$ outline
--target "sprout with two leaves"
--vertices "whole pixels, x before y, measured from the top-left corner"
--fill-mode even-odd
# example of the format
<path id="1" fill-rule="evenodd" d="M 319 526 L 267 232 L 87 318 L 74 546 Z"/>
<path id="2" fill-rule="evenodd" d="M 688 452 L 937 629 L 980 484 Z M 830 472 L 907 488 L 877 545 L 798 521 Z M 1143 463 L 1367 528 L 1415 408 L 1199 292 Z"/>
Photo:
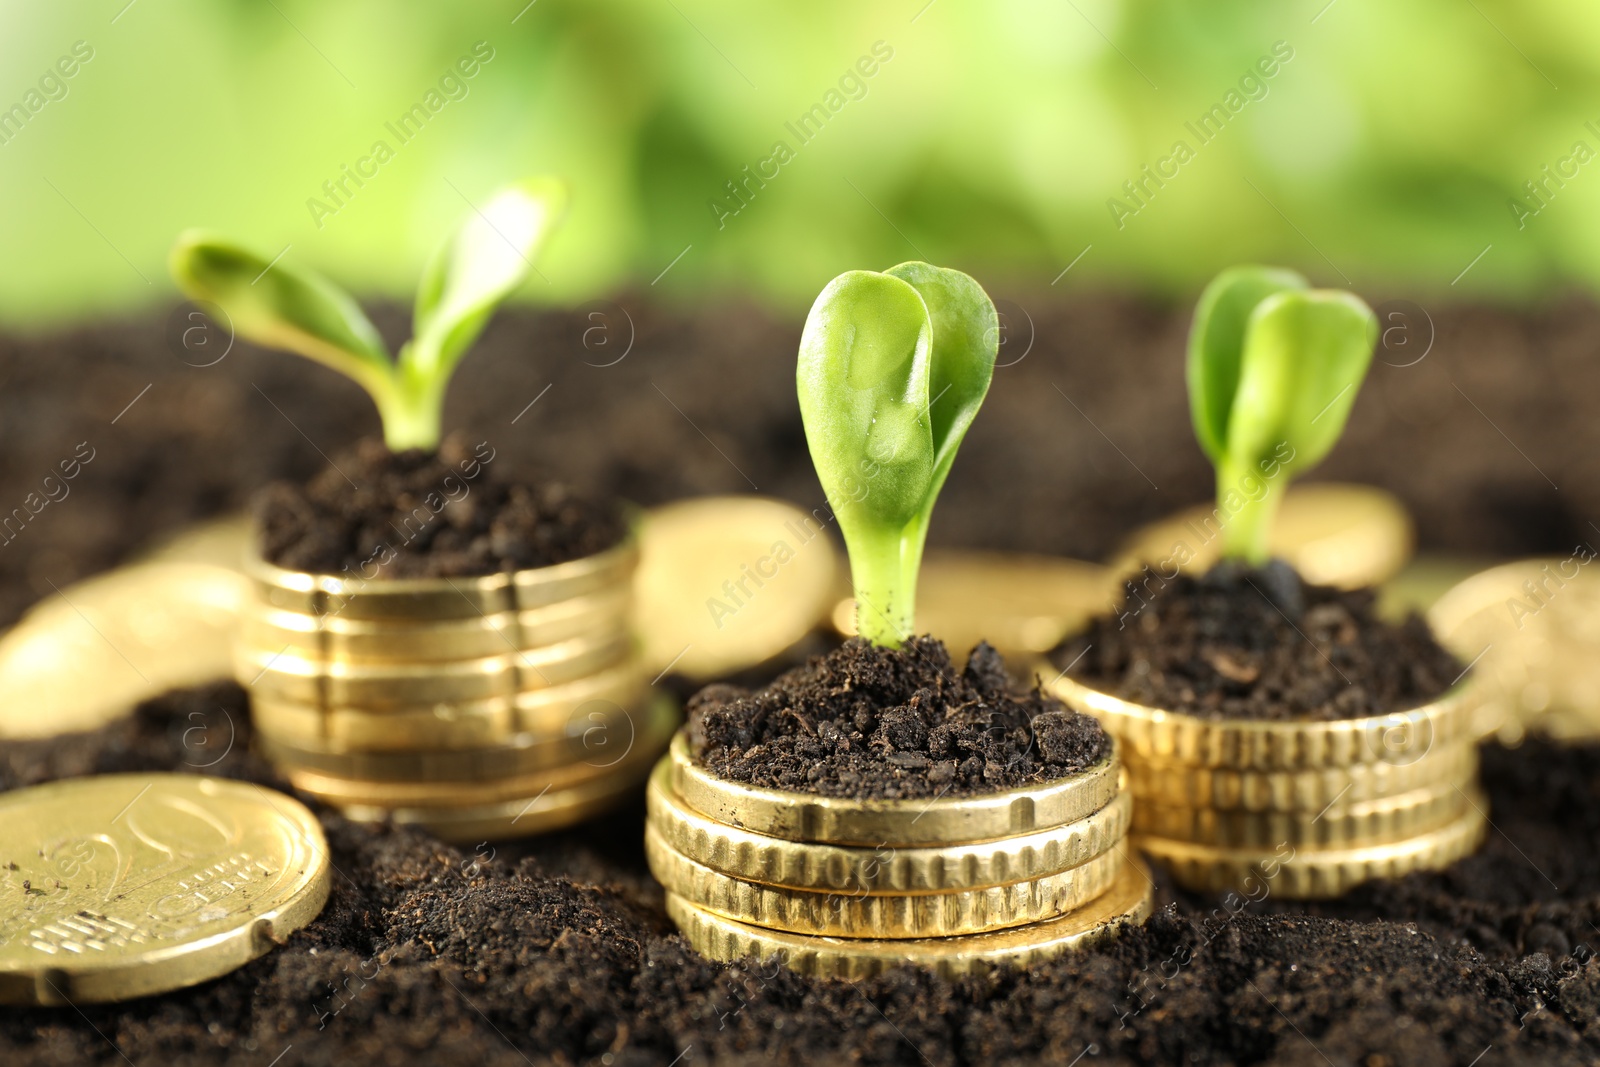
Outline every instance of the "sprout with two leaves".
<path id="1" fill-rule="evenodd" d="M 820 293 L 806 321 L 799 349 L 796 388 L 812 460 L 847 544 L 857 605 L 857 631 L 875 645 L 898 648 L 914 627 L 915 589 L 931 512 L 960 444 L 990 385 L 999 338 L 996 309 L 981 287 L 967 274 L 911 261 L 882 272 L 852 271 L 838 276 Z"/>
<path id="2" fill-rule="evenodd" d="M 371 395 L 380 413 L 386 445 L 393 451 L 438 448 L 444 396 L 450 378 L 464 354 L 481 333 L 497 306 L 524 281 L 539 250 L 565 210 L 566 187 L 554 178 L 524 180 L 499 190 L 440 247 L 426 267 L 416 298 L 412 339 L 392 358 L 373 325 L 352 298 L 318 274 L 266 260 L 219 236 L 190 230 L 179 237 L 170 254 L 170 270 L 180 289 L 192 300 L 213 302 L 225 311 L 239 336 L 264 345 L 292 351 L 321 363 L 355 380 Z"/>
<path id="3" fill-rule="evenodd" d="M 1201 446 L 1216 468 L 1219 507 L 1230 497 L 1244 501 L 1223 528 L 1223 555 L 1258 566 L 1268 562 L 1270 527 L 1289 480 L 1313 467 L 1327 455 L 1345 428 L 1356 394 L 1370 366 L 1378 331 L 1377 318 L 1364 302 L 1349 292 L 1311 289 L 1304 277 L 1284 269 L 1240 265 L 1222 272 L 1204 291 L 1197 306 L 1188 345 L 1187 375 L 1193 425 Z"/>

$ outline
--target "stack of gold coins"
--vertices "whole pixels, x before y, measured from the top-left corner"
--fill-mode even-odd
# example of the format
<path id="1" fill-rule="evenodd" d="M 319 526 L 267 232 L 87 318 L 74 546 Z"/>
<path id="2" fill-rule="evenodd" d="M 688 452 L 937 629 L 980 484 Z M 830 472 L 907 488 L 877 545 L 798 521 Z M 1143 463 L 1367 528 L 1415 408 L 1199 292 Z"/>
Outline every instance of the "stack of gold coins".
<path id="1" fill-rule="evenodd" d="M 1039 785 L 967 797 L 924 800 L 854 800 L 751 787 L 719 778 L 694 760 L 682 731 L 649 779 L 646 848 L 650 868 L 666 889 L 667 911 L 697 951 L 719 961 L 755 956 L 816 976 L 860 978 L 902 963 L 922 964 L 951 977 L 1005 963 L 1022 964 L 1092 942 L 1148 915 L 1154 884 L 1124 846 L 1132 805 L 1113 743 L 1098 763 L 1077 775 Z"/>
<path id="2" fill-rule="evenodd" d="M 1139 848 L 1168 867 L 1177 882 L 1191 889 L 1302 899 L 1333 897 L 1364 881 L 1445 866 L 1477 849 L 1487 829 L 1487 802 L 1478 785 L 1478 743 L 1484 730 L 1469 687 L 1460 686 L 1431 704 L 1396 714 L 1335 721 L 1281 722 L 1205 719 L 1134 704 L 1062 676 L 1047 687 L 1054 697 L 1097 718 L 1122 744 L 1134 805 L 1132 839 Z"/>
<path id="3" fill-rule="evenodd" d="M 451 840 L 520 836 L 566 825 L 601 810 L 639 785 L 676 725 L 676 709 L 651 699 L 629 623 L 637 545 L 631 538 L 609 551 L 559 565 L 472 578 L 360 579 L 283 570 L 252 554 L 246 568 L 254 588 L 236 660 L 237 678 L 250 689 L 256 734 L 262 749 L 297 787 L 360 817 L 421 824 Z"/>

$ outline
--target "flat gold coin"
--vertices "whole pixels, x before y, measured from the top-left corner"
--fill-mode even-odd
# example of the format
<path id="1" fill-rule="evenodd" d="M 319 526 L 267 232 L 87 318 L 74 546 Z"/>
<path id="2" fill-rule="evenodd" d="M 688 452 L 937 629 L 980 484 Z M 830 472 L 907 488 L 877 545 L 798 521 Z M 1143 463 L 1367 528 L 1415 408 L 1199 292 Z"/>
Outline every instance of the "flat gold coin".
<path id="1" fill-rule="evenodd" d="M 738 880 L 696 863 L 667 846 L 653 826 L 646 825 L 646 857 L 652 872 L 668 891 L 709 912 L 765 928 L 811 935 L 847 938 L 923 938 L 973 934 L 1056 918 L 1084 905 L 1109 889 L 1123 861 L 1118 851 L 1107 851 L 1065 871 L 1005 885 L 942 892 L 877 894 L 799 890 Z"/>
<path id="2" fill-rule="evenodd" d="M 525 651 L 508 650 L 496 656 L 440 663 L 329 661 L 256 649 L 242 649 L 235 662 L 235 678 L 265 699 L 328 707 L 349 706 L 380 710 L 411 705 L 482 701 L 573 682 L 624 662 L 633 651 L 632 637 L 624 630 L 572 640 Z"/>
<path id="3" fill-rule="evenodd" d="M 862 979 L 906 964 L 926 967 L 947 978 L 984 973 L 1005 965 L 1023 967 L 1115 936 L 1123 927 L 1143 922 L 1152 908 L 1153 885 L 1141 862 L 1125 860 L 1110 889 L 1086 906 L 1056 919 L 988 933 L 930 939 L 849 939 L 807 936 L 766 929 L 715 915 L 670 892 L 666 894 L 666 910 L 694 949 L 714 961 L 733 962 L 752 957 L 763 963 L 786 966 L 798 972 L 816 977 Z"/>
<path id="4" fill-rule="evenodd" d="M 68 780 L 0 795 L 0 1003 L 77 1004 L 125 1000 L 185 987 L 223 975 L 267 952 L 318 915 L 330 892 L 328 849 L 320 826 L 302 804 L 287 796 L 258 786 L 210 777 L 164 774 L 130 774 Z"/>
<path id="5" fill-rule="evenodd" d="M 1131 791 L 1139 802 L 1174 807 L 1264 813 L 1315 814 L 1337 805 L 1374 801 L 1441 783 L 1470 781 L 1476 778 L 1479 762 L 1477 745 L 1464 741 L 1438 745 L 1425 755 L 1410 762 L 1386 762 L 1299 771 L 1260 772 L 1190 767 L 1175 763 L 1141 760 L 1124 764 Z"/>
<path id="6" fill-rule="evenodd" d="M 1272 848 L 1283 842 L 1298 848 L 1346 848 L 1391 843 L 1434 830 L 1464 815 L 1469 805 L 1465 789 L 1472 785 L 1475 777 L 1437 784 L 1375 800 L 1335 803 L 1319 812 L 1251 812 L 1167 806 L 1140 800 L 1135 807 L 1132 833 L 1138 836 L 1152 836 L 1231 848 Z"/>
<path id="7" fill-rule="evenodd" d="M 672 793 L 670 759 L 663 759 L 653 771 L 646 796 L 650 823 L 666 846 L 710 870 L 749 882 L 813 891 L 884 893 L 944 892 L 1013 883 L 1066 871 L 1109 851 L 1127 833 L 1133 797 L 1125 790 L 1098 811 L 1077 822 L 1042 831 L 975 844 L 933 848 L 892 847 L 858 848 L 786 841 L 719 824 L 690 808 Z"/>
<path id="8" fill-rule="evenodd" d="M 328 707 L 277 700 L 251 693 L 252 718 L 259 732 L 290 745 L 335 752 L 352 751 L 380 752 L 466 749 L 517 743 L 522 736 L 561 737 L 576 731 L 587 733 L 603 722 L 611 707 L 640 707 L 647 687 L 642 665 L 636 658 L 574 681 L 521 693 L 513 697 L 461 703 L 441 702 L 429 705 L 406 705 L 378 710 L 354 707 Z"/>
<path id="9" fill-rule="evenodd" d="M 1442 643 L 1464 661 L 1472 661 L 1484 695 L 1483 718 L 1511 742 L 1528 729 L 1566 740 L 1600 738 L 1600 563 L 1575 556 L 1562 559 L 1533 559 L 1504 564 L 1469 577 L 1451 589 L 1429 610 L 1428 619 Z"/>
<path id="10" fill-rule="evenodd" d="M 1470 679 L 1428 705 L 1384 715 L 1339 720 L 1306 722 L 1212 720 L 1140 705 L 1091 688 L 1063 673 L 1045 685 L 1048 692 L 1072 708 L 1093 715 L 1124 745 L 1128 762 L 1147 760 L 1197 767 L 1252 771 L 1297 771 L 1383 763 L 1406 764 L 1422 759 L 1436 746 L 1480 739 L 1484 732 L 1477 699 Z"/>
<path id="11" fill-rule="evenodd" d="M 691 757 L 686 736 L 680 732 L 669 747 L 673 791 L 691 808 L 714 821 L 762 835 L 793 841 L 874 847 L 947 846 L 1013 836 L 1074 823 L 1104 808 L 1119 791 L 1120 762 L 1114 742 L 1096 764 L 1073 776 L 1039 785 L 968 796 L 909 800 L 854 800 L 748 786 L 716 777 Z"/>
<path id="12" fill-rule="evenodd" d="M 631 588 L 625 583 L 615 588 L 520 612 L 512 611 L 439 621 L 369 620 L 330 614 L 320 616 L 257 605 L 244 614 L 242 640 L 247 646 L 273 657 L 280 654 L 317 660 L 368 663 L 401 662 L 439 662 L 490 657 L 517 650 L 530 651 L 565 642 L 614 634 L 626 629 L 632 605 Z"/>
<path id="13" fill-rule="evenodd" d="M 1364 485 L 1320 483 L 1292 486 L 1284 496 L 1268 539 L 1271 555 L 1289 561 L 1308 583 L 1352 589 L 1381 584 L 1399 572 L 1411 555 L 1415 534 L 1407 511 L 1392 494 Z M 1139 572 L 1146 564 L 1170 577 L 1174 570 L 1201 574 L 1220 559 L 1226 515 L 1219 515 L 1217 503 L 1193 507 L 1137 531 L 1111 562 L 1110 569 L 1121 576 Z"/>
<path id="14" fill-rule="evenodd" d="M 200 522 L 154 544 L 138 558 L 140 562 L 196 563 L 208 564 L 243 573 L 246 555 L 254 538 L 253 518 L 247 513 L 242 512 L 224 515 Z"/>
<path id="15" fill-rule="evenodd" d="M 478 780 L 445 781 L 437 780 L 382 781 L 321 772 L 290 765 L 282 766 L 285 775 L 298 788 L 340 808 L 401 809 L 489 808 L 605 781 L 619 774 L 632 774 L 634 782 L 642 782 L 681 720 L 671 699 L 660 698 L 616 724 L 609 736 L 588 738 L 587 757 L 547 769 Z"/>
<path id="16" fill-rule="evenodd" d="M 1049 651 L 1096 614 L 1111 607 L 1116 585 L 1111 572 L 1103 566 L 1076 560 L 1044 556 L 966 551 L 937 550 L 927 553 L 918 579 L 915 630 L 941 639 L 954 653 L 963 654 L 985 640 L 1007 656 L 1036 655 Z M 835 628 L 847 637 L 855 634 L 855 600 L 847 597 L 835 606 L 832 617 Z"/>
<path id="17" fill-rule="evenodd" d="M 1326 849 L 1298 848 L 1287 843 L 1272 848 L 1231 849 L 1152 836 L 1130 837 L 1132 843 L 1168 869 L 1175 881 L 1189 889 L 1210 892 L 1234 890 L 1254 896 L 1264 890 L 1286 899 L 1314 899 L 1335 897 L 1364 882 L 1376 879 L 1397 878 L 1413 871 L 1441 869 L 1477 850 L 1487 830 L 1486 799 L 1474 789 L 1463 791 L 1468 802 L 1464 813 L 1441 827 L 1416 836 L 1381 845 Z"/>
<path id="18" fill-rule="evenodd" d="M 761 663 L 789 648 L 826 619 L 839 569 L 833 535 L 820 518 L 787 503 L 758 497 L 722 496 L 685 500 L 651 510 L 640 528 L 640 563 L 636 581 L 636 628 L 643 640 L 645 661 L 660 670 L 670 669 L 692 679 L 708 679 Z"/>
<path id="19" fill-rule="evenodd" d="M 128 712 L 135 705 L 172 689 L 197 685 L 230 676 L 232 638 L 250 595 L 248 584 L 237 573 L 208 564 L 144 563 L 124 567 L 66 587 L 32 608 L 0 641 L 0 687 L 7 695 L 0 714 L 0 737 L 31 737 L 95 728 Z"/>

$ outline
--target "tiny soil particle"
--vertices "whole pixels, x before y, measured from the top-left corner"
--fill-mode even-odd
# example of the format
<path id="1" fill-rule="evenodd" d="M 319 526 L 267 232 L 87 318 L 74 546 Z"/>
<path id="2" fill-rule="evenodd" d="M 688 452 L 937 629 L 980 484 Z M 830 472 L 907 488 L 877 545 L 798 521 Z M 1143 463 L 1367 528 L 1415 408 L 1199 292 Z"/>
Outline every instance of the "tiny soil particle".
<path id="1" fill-rule="evenodd" d="M 334 457 L 330 466 L 304 484 L 276 482 L 263 489 L 254 504 L 266 560 L 290 570 L 380 578 L 470 576 L 551 565 L 598 553 L 617 544 L 625 534 L 625 521 L 619 505 L 581 497 L 559 483 L 527 484 L 506 480 L 494 464 L 495 450 L 486 443 L 473 446 L 462 436 L 452 435 L 435 454 L 419 450 L 391 453 L 379 439 L 367 438 Z"/>
<path id="2" fill-rule="evenodd" d="M 1000 655 L 985 642 L 972 651 L 964 671 L 957 672 L 943 643 L 930 637 L 913 637 L 900 649 L 878 648 L 859 637 L 754 691 L 721 684 L 707 687 L 689 701 L 688 713 L 693 754 L 718 776 L 751 785 L 851 798 L 910 798 L 972 795 L 1039 783 L 1077 773 L 1097 761 L 1108 742 L 1099 724 L 1039 692 L 1019 693 L 1011 687 Z"/>
<path id="3" fill-rule="evenodd" d="M 1200 578 L 1184 575 L 1128 583 L 1125 599 L 1114 614 L 1095 618 L 1085 632 L 1065 641 L 1050 657 L 1082 683 L 1137 703 L 1212 719 L 1326 721 L 1385 714 L 1420 706 L 1445 693 L 1464 670 L 1434 639 L 1423 620 L 1414 614 L 1398 625 L 1378 617 L 1370 590 L 1347 591 L 1304 583 L 1288 565 L 1276 561 L 1259 570 L 1224 561 Z"/>

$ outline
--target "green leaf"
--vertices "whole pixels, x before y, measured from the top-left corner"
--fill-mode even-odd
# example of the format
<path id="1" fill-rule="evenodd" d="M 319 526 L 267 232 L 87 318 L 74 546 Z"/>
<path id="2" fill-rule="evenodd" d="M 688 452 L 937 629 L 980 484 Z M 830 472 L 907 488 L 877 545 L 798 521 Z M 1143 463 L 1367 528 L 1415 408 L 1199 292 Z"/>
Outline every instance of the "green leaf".
<path id="1" fill-rule="evenodd" d="M 478 337 L 498 304 L 525 281 L 545 240 L 566 211 L 567 196 L 565 184 L 555 178 L 534 178 L 515 183 L 496 192 L 480 210 L 472 210 L 458 230 L 432 256 L 419 286 L 414 315 L 414 339 L 405 359 L 414 363 L 418 378 L 447 379 L 462 355 Z"/>
<path id="2" fill-rule="evenodd" d="M 219 236 L 198 231 L 188 231 L 178 237 L 169 256 L 170 271 L 179 288 L 191 299 L 214 302 L 228 314 L 238 335 L 264 345 L 290 350 L 329 366 L 362 384 L 380 402 L 392 384 L 393 366 L 377 331 L 350 296 L 317 274 L 263 258 Z"/>
<path id="3" fill-rule="evenodd" d="M 998 315 L 992 302 L 980 285 L 967 274 L 914 260 L 889 269 L 886 273 L 902 279 L 917 290 L 928 310 L 932 326 L 931 370 L 928 385 L 931 401 L 928 407 L 935 455 L 933 493 L 939 492 L 966 432 L 975 417 L 990 386 L 998 350 L 999 338 Z"/>
<path id="4" fill-rule="evenodd" d="M 1297 273 L 1280 268 L 1246 265 L 1225 269 L 1206 288 L 1197 304 L 1188 342 L 1187 376 L 1193 426 L 1202 448 L 1213 463 L 1221 462 L 1229 435 L 1229 422 L 1239 381 L 1247 322 L 1259 303 L 1275 293 L 1307 288 L 1307 280 Z"/>
<path id="5" fill-rule="evenodd" d="M 1230 421 L 1226 452 L 1235 469 L 1252 469 L 1286 443 L 1294 454 L 1282 463 L 1284 477 L 1309 470 L 1324 458 L 1342 434 L 1357 393 L 1371 363 L 1378 332 L 1377 318 L 1362 300 L 1350 293 L 1328 290 L 1284 291 L 1260 301 L 1248 320 L 1238 386 Z"/>

